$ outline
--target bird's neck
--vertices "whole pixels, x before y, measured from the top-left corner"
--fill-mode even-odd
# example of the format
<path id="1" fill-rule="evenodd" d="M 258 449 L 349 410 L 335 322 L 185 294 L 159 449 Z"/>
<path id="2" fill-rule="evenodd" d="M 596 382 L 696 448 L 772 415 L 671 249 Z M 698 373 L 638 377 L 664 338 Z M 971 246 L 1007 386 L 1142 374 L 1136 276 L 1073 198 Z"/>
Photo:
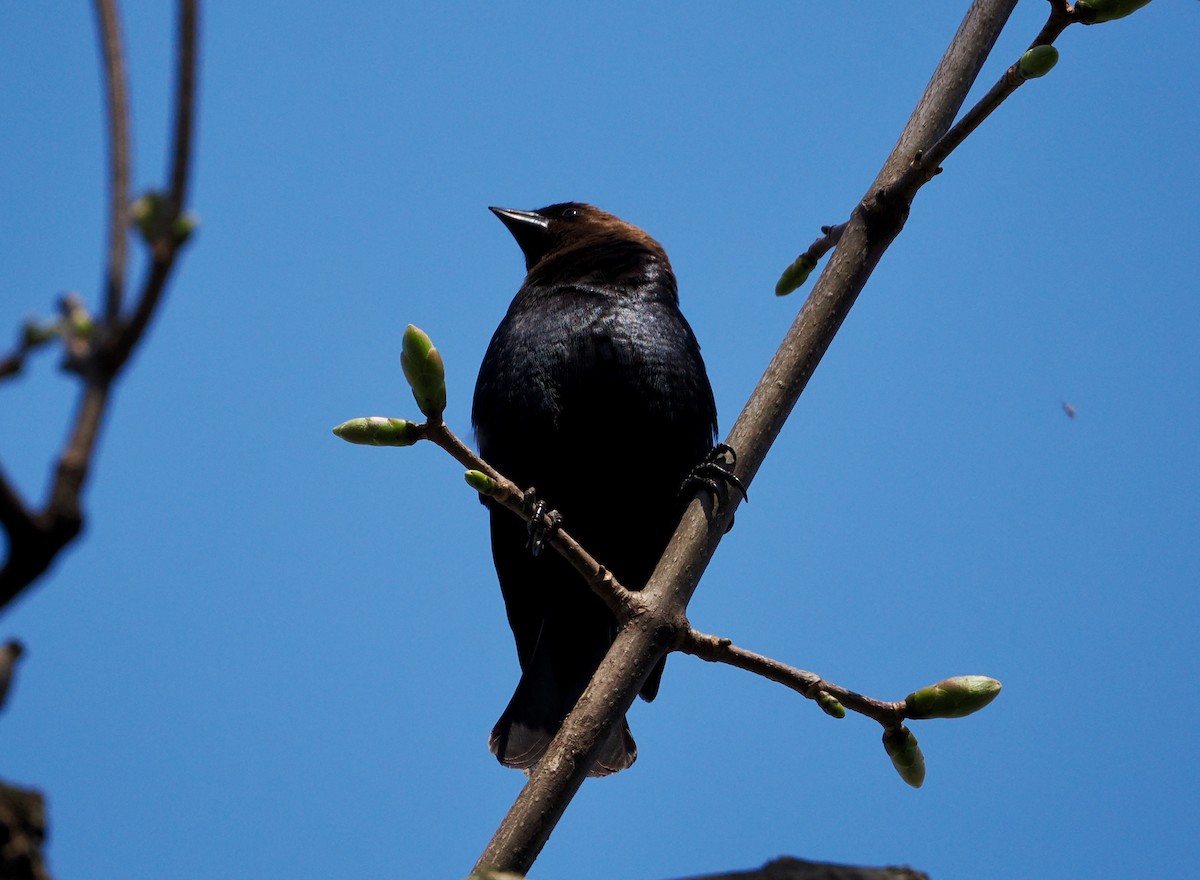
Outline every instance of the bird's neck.
<path id="1" fill-rule="evenodd" d="M 666 283 L 674 290 L 675 281 L 669 261 L 660 247 L 626 239 L 608 239 L 584 243 L 580 246 L 551 253 L 530 269 L 526 283 L 535 285 L 578 284 L 586 286 L 626 285 L 640 287 L 649 284 Z"/>

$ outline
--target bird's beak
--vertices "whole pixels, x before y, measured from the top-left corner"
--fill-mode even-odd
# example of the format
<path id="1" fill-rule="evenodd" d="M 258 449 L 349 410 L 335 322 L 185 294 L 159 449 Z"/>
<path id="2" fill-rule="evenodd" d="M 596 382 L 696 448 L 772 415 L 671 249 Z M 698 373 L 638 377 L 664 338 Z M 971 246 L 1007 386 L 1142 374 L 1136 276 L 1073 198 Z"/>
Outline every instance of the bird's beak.
<path id="1" fill-rule="evenodd" d="M 488 208 L 503 222 L 515 239 L 526 257 L 527 269 L 531 269 L 549 248 L 552 238 L 549 232 L 550 219 L 535 212 L 493 207 Z"/>
<path id="2" fill-rule="evenodd" d="M 517 229 L 523 229 L 531 226 L 545 230 L 550 220 L 535 212 L 493 207 L 488 208 L 517 236 Z"/>

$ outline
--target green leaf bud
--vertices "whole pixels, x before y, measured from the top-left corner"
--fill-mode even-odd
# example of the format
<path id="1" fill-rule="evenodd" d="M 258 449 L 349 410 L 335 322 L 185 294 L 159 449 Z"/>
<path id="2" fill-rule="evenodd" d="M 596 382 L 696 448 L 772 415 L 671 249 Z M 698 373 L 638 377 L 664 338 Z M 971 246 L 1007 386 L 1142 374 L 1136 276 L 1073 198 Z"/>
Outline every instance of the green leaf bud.
<path id="1" fill-rule="evenodd" d="M 467 483 L 480 494 L 488 496 L 494 496 L 497 494 L 498 486 L 497 482 L 491 477 L 482 471 L 474 470 L 467 470 L 464 476 Z"/>
<path id="2" fill-rule="evenodd" d="M 905 700 L 908 718 L 916 719 L 939 718 L 959 718 L 973 713 L 985 707 L 998 695 L 1002 686 L 1000 682 L 989 677 L 969 675 L 953 677 L 921 689 L 908 695 Z"/>
<path id="3" fill-rule="evenodd" d="M 1040 45 L 1030 49 L 1023 54 L 1018 63 L 1018 71 L 1023 79 L 1031 79 L 1041 77 L 1050 71 L 1058 61 L 1059 55 L 1058 50 L 1052 45 Z"/>
<path id="4" fill-rule="evenodd" d="M 1074 4 L 1076 13 L 1084 24 L 1093 24 L 1107 22 L 1127 16 L 1148 4 L 1151 0 L 1079 0 Z"/>
<path id="5" fill-rule="evenodd" d="M 79 294 L 72 291 L 64 294 L 59 300 L 59 309 L 63 317 L 58 328 L 62 334 L 80 337 L 90 336 L 94 328 L 93 320 L 85 302 Z"/>
<path id="6" fill-rule="evenodd" d="M 409 420 L 379 417 L 354 418 L 342 423 L 332 429 L 335 435 L 348 442 L 361 445 L 405 447 L 415 444 L 420 438 L 416 425 Z"/>
<path id="7" fill-rule="evenodd" d="M 194 213 L 182 213 L 176 217 L 172 230 L 177 244 L 181 245 L 185 243 L 199 226 L 199 218 Z"/>
<path id="8" fill-rule="evenodd" d="M 907 727 L 902 725 L 897 728 L 885 730 L 883 744 L 895 768 L 903 780 L 912 787 L 919 788 L 923 783 L 925 776 L 925 762 L 916 738 Z"/>
<path id="9" fill-rule="evenodd" d="M 816 262 L 805 254 L 802 254 L 783 271 L 775 287 L 775 295 L 780 296 L 788 295 L 803 285 L 816 266 Z"/>
<path id="10" fill-rule="evenodd" d="M 130 204 L 130 221 L 140 232 L 145 242 L 151 244 L 165 236 L 173 237 L 175 245 L 182 245 L 196 229 L 199 222 L 196 215 L 187 213 L 174 213 L 170 199 L 163 192 L 149 191 Z"/>
<path id="11" fill-rule="evenodd" d="M 845 718 L 846 712 L 844 706 L 835 698 L 826 692 L 822 691 L 817 696 L 817 703 L 824 712 L 832 717 L 839 719 Z"/>
<path id="12" fill-rule="evenodd" d="M 134 201 L 130 207 L 130 222 L 137 227 L 147 243 L 152 243 L 162 225 L 167 207 L 167 202 L 161 193 L 153 191 L 146 193 Z"/>
<path id="13" fill-rule="evenodd" d="M 442 358 L 428 336 L 418 328 L 410 324 L 404 333 L 401 360 L 402 369 L 422 413 L 431 418 L 439 418 L 446 407 L 447 395 Z"/>

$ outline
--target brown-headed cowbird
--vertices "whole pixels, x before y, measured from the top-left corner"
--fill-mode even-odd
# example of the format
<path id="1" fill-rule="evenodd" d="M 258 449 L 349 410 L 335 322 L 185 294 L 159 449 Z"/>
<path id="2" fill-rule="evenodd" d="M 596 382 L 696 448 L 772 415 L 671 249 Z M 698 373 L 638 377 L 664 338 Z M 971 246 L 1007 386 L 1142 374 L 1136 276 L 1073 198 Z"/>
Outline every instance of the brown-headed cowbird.
<path id="1" fill-rule="evenodd" d="M 679 310 L 676 280 L 664 249 L 644 231 L 588 204 L 564 202 L 531 212 L 492 208 L 524 252 L 528 274 L 487 348 L 475 389 L 472 417 L 482 457 L 519 485 L 536 488 L 538 496 L 563 515 L 563 526 L 626 586 L 636 590 L 645 586 L 683 511 L 682 483 L 712 448 L 716 427 L 715 402 L 695 336 Z M 518 687 L 492 732 L 489 747 L 504 765 L 529 770 L 538 762 L 612 643 L 616 628 L 613 614 L 557 552 L 530 553 L 525 526 L 512 514 L 493 505 L 490 516 L 493 555 L 522 672 Z M 625 722 L 602 745 L 591 775 L 607 775 L 632 765 L 637 749 Z M 662 672 L 661 662 L 641 689 L 645 700 L 655 697 Z"/>

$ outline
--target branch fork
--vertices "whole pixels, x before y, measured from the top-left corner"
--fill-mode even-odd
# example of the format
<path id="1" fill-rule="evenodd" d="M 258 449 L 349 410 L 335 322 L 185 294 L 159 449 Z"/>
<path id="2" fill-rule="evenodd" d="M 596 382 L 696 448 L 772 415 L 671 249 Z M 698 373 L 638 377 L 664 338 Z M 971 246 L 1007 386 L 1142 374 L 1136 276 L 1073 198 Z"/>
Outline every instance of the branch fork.
<path id="1" fill-rule="evenodd" d="M 131 176 L 128 94 L 123 46 L 116 0 L 94 0 L 104 73 L 109 141 L 109 202 L 107 263 L 103 278 L 103 310 L 95 320 L 77 294 L 66 294 L 59 303 L 60 321 L 46 327 L 28 323 L 15 350 L 0 358 L 0 379 L 16 376 L 31 351 L 58 336 L 63 342 L 65 370 L 78 376 L 82 386 L 70 435 L 56 463 L 46 504 L 34 512 L 0 466 L 0 521 L 8 536 L 8 554 L 0 568 L 0 609 L 9 604 L 45 572 L 61 550 L 81 533 L 84 521 L 82 497 L 113 386 L 156 311 L 193 221 L 182 212 L 189 179 L 197 60 L 197 0 L 179 0 L 174 135 L 171 158 L 170 190 L 160 198 L 166 209 L 165 231 L 147 239 L 151 257 L 149 270 L 131 312 L 124 311 L 126 257 L 131 211 L 129 184 Z"/>

